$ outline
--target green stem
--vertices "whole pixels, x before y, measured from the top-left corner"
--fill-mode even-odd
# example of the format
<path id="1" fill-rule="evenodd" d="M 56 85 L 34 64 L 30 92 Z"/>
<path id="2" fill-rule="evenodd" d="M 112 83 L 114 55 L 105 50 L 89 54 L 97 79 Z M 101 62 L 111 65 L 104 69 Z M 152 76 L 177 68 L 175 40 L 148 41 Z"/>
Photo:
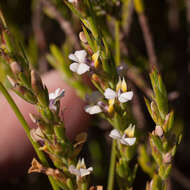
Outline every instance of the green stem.
<path id="1" fill-rule="evenodd" d="M 118 20 L 115 20 L 115 62 L 118 67 L 120 64 L 120 37 L 119 32 L 120 34 L 120 27 L 119 29 L 120 25 Z"/>
<path id="2" fill-rule="evenodd" d="M 16 115 L 18 119 L 22 125 L 27 135 L 35 150 L 42 164 L 47 167 L 49 166 L 48 161 L 47 162 L 45 155 L 39 150 L 39 146 L 36 142 L 35 143 L 32 139 L 30 135 L 30 129 L 27 123 L 17 106 L 12 98 L 6 89 L 0 81 L 0 90 L 8 102 L 12 109 Z M 59 190 L 59 189 L 56 184 L 53 178 L 52 177 L 48 177 L 52 186 L 54 190 Z"/>
<path id="3" fill-rule="evenodd" d="M 108 183 L 107 190 L 113 190 L 114 188 L 114 177 L 115 169 L 116 155 L 116 149 L 115 151 L 116 141 L 114 140 L 113 139 L 112 148 L 110 163 L 109 174 L 108 179 Z"/>
<path id="4" fill-rule="evenodd" d="M 88 185 L 87 182 L 83 183 L 81 186 L 81 190 L 87 190 L 88 189 Z"/>

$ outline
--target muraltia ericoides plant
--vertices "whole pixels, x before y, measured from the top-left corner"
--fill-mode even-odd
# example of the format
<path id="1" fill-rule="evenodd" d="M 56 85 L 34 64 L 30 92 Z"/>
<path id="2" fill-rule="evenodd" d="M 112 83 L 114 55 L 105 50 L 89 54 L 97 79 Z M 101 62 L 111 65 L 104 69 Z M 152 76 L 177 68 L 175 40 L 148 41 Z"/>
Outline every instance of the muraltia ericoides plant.
<path id="1" fill-rule="evenodd" d="M 174 126 L 174 112 L 169 110 L 167 92 L 160 74 L 156 68 L 157 64 L 155 59 L 151 65 L 152 69 L 150 76 L 153 92 L 150 97 L 145 98 L 146 105 L 151 116 L 155 124 L 155 129 L 151 132 L 145 131 L 144 136 L 148 136 L 148 142 L 145 140 L 141 143 L 141 132 L 135 124 L 135 118 L 131 112 L 131 102 L 136 95 L 130 85 L 128 85 L 127 68 L 125 63 L 127 54 L 126 48 L 120 48 L 124 45 L 121 40 L 121 31 L 124 21 L 128 20 L 124 10 L 128 10 L 133 4 L 133 0 L 123 1 L 118 1 L 64 0 L 63 3 L 64 8 L 68 7 L 81 21 L 82 30 L 79 35 L 81 44 L 81 48 L 69 53 L 62 54 L 62 51 L 55 45 L 50 46 L 51 53 L 47 54 L 47 59 L 54 67 L 62 72 L 64 76 L 64 80 L 76 89 L 77 93 L 81 98 L 85 99 L 89 103 L 84 108 L 85 112 L 91 115 L 98 115 L 109 122 L 112 127 L 108 137 L 112 140 L 112 149 L 110 159 L 110 163 L 107 186 L 107 190 L 112 190 L 117 188 L 121 190 L 131 190 L 135 181 L 138 165 L 149 175 L 151 179 L 146 186 L 146 190 L 162 190 L 167 189 L 167 180 L 172 167 L 172 160 L 175 154 L 177 146 L 180 142 L 181 138 L 181 134 L 176 134 Z M 16 105 L 2 83 L 0 83 L 0 89 L 8 101 L 24 128 L 38 156 L 38 160 L 34 158 L 28 173 L 37 172 L 47 174 L 54 190 L 62 189 L 67 190 L 102 190 L 103 186 L 93 186 L 93 182 L 90 181 L 90 176 L 93 172 L 93 166 L 86 166 L 84 158 L 80 158 L 79 155 L 83 145 L 87 139 L 87 133 L 84 132 L 77 135 L 73 142 L 66 137 L 64 122 L 59 115 L 60 109 L 60 99 L 64 98 L 65 90 L 59 88 L 54 91 L 49 93 L 39 74 L 36 70 L 32 69 L 22 47 L 18 45 L 8 29 L 1 12 L 0 17 L 0 50 L 1 64 L 5 65 L 7 72 L 6 72 L 10 87 L 15 93 L 26 101 L 34 105 L 38 111 L 38 115 L 29 113 L 31 120 L 36 124 L 36 128 L 30 129 Z M 46 10 L 46 14 L 56 16 L 50 11 L 55 11 L 56 2 L 46 1 L 50 4 L 44 3 Z M 136 10 L 140 16 L 144 14 L 143 9 L 143 5 L 141 0 L 134 0 Z M 82 75 L 86 75 L 96 88 L 96 92 L 82 82 Z M 114 26 L 114 34 L 110 30 L 109 25 L 105 24 L 109 18 L 112 22 L 111 27 Z M 53 164 L 51 168 L 48 162 L 49 158 Z M 150 152 L 146 151 L 146 147 L 152 148 Z"/>

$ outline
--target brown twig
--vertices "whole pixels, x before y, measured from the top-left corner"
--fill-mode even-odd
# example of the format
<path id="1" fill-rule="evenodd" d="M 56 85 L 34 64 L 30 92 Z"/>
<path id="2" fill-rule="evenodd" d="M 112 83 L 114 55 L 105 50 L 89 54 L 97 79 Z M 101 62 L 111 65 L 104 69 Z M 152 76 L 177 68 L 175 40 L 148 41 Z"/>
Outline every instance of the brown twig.
<path id="1" fill-rule="evenodd" d="M 183 175 L 185 174 L 183 174 L 175 167 L 172 168 L 171 177 L 177 181 L 180 185 L 187 189 L 190 189 L 190 179 L 188 179 L 188 178 Z"/>
<path id="2" fill-rule="evenodd" d="M 145 96 L 151 99 L 153 94 L 152 90 L 149 88 L 148 87 L 146 83 L 142 77 L 141 75 L 140 77 L 140 75 L 136 73 L 135 69 L 128 69 L 127 74 L 126 72 L 126 77 L 138 88 L 143 92 Z"/>
<path id="3" fill-rule="evenodd" d="M 179 28 L 180 23 L 179 18 L 178 2 L 177 0 L 168 0 L 168 6 L 169 4 L 168 11 L 168 18 L 169 24 L 171 28 L 173 31 L 177 31 Z"/>
<path id="4" fill-rule="evenodd" d="M 44 31 L 43 31 L 41 26 L 42 16 L 42 5 L 41 3 L 36 1 L 32 16 L 32 25 L 34 33 L 34 36 L 36 40 L 37 44 L 38 47 L 40 51 L 39 64 L 39 69 L 41 73 L 46 72 L 48 68 L 47 66 L 47 62 L 45 58 L 45 54 L 47 49 L 47 46 Z"/>
<path id="5" fill-rule="evenodd" d="M 167 180 L 167 190 L 172 190 L 172 185 L 171 178 L 170 176 Z"/>
<path id="6" fill-rule="evenodd" d="M 128 9 L 124 11 L 127 11 L 128 12 L 126 22 L 127 22 L 125 27 L 124 30 L 124 34 L 123 32 L 124 36 L 128 36 L 131 28 L 131 24 L 133 19 L 134 7 L 133 0 L 131 0 L 128 6 Z"/>
<path id="7" fill-rule="evenodd" d="M 135 118 L 137 122 L 137 125 L 139 129 L 145 129 L 146 127 L 146 122 L 145 117 L 143 113 L 144 113 L 141 106 L 139 96 L 137 92 L 137 90 L 135 86 L 133 85 L 132 84 L 133 90 L 133 91 L 135 95 L 133 98 L 132 105 L 132 111 Z"/>
<path id="8" fill-rule="evenodd" d="M 126 25 L 124 25 L 124 27 L 120 36 L 120 48 L 123 54 L 127 56 L 128 56 L 128 48 L 126 44 L 125 42 L 124 44 L 124 38 L 127 37 L 128 37 L 131 27 L 131 26 L 134 10 L 133 0 L 131 0 L 127 8 L 127 10 L 124 10 L 128 12 L 126 21 Z"/>
<path id="9" fill-rule="evenodd" d="M 46 0 L 41 0 L 42 3 L 45 8 L 50 12 L 52 17 L 58 22 L 61 28 L 69 38 L 73 45 L 75 49 L 79 49 L 80 48 L 80 44 L 78 38 L 77 38 L 75 33 L 72 28 L 71 24 L 67 21 L 65 19 L 56 8 L 50 1 Z"/>
<path id="10" fill-rule="evenodd" d="M 159 69 L 157 62 L 157 58 L 156 55 L 153 41 L 152 37 L 148 23 L 147 18 L 144 13 L 140 13 L 142 14 L 138 14 L 139 22 L 142 29 L 143 34 L 144 38 L 147 51 L 149 59 L 150 66 L 153 67 L 157 67 L 155 68 Z"/>
<path id="11" fill-rule="evenodd" d="M 187 52 L 188 58 L 188 62 L 190 62 L 189 60 L 190 58 L 190 0 L 186 0 L 186 9 L 187 19 L 187 23 L 188 37 L 187 44 L 188 42 L 187 47 Z"/>

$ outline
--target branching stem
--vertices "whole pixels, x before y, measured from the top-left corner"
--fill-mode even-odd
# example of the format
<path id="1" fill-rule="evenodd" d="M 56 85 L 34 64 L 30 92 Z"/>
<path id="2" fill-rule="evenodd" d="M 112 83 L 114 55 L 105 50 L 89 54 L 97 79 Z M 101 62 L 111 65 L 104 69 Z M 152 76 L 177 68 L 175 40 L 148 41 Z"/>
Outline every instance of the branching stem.
<path id="1" fill-rule="evenodd" d="M 32 139 L 30 135 L 30 129 L 28 125 L 21 112 L 20 111 L 12 98 L 2 83 L 0 81 L 0 90 L 8 102 L 18 119 L 22 125 L 28 137 L 36 152 L 42 164 L 47 167 L 49 166 L 48 161 L 47 162 L 45 155 L 39 150 L 39 146 L 36 142 L 35 143 Z M 53 188 L 53 190 L 59 190 L 59 189 L 56 184 L 53 178 L 51 177 L 49 177 L 50 182 Z"/>
<path id="2" fill-rule="evenodd" d="M 114 188 L 114 178 L 115 170 L 116 154 L 116 149 L 115 151 L 116 146 L 116 142 L 117 141 L 113 140 L 112 145 L 112 149 L 110 163 L 109 173 L 108 180 L 107 190 L 113 190 Z"/>

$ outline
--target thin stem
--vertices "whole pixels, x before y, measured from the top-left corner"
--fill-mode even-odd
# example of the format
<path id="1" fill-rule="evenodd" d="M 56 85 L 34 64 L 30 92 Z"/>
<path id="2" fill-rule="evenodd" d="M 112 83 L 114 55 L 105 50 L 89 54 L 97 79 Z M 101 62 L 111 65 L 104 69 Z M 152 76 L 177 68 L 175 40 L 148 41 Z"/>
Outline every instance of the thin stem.
<path id="1" fill-rule="evenodd" d="M 186 189 L 190 189 L 190 179 L 185 176 L 181 171 L 174 166 L 172 169 L 171 176 L 174 180 L 175 180 L 182 186 Z"/>
<path id="2" fill-rule="evenodd" d="M 115 62 L 118 67 L 120 64 L 120 25 L 118 20 L 115 20 Z"/>
<path id="3" fill-rule="evenodd" d="M 39 146 L 36 142 L 35 143 L 32 139 L 30 135 L 30 129 L 27 123 L 17 106 L 12 98 L 6 89 L 0 81 L 0 90 L 8 102 L 18 119 L 22 125 L 27 135 L 27 136 L 32 144 L 42 164 L 47 167 L 49 166 L 48 161 L 46 159 L 45 154 L 44 156 L 43 152 L 39 151 Z M 59 189 L 56 184 L 53 178 L 51 177 L 49 177 L 50 182 L 54 190 L 59 190 Z"/>
<path id="4" fill-rule="evenodd" d="M 113 190 L 114 188 L 114 178 L 115 170 L 116 154 L 116 149 L 115 151 L 116 142 L 117 141 L 113 140 L 112 145 L 112 149 L 110 163 L 109 174 L 108 179 L 108 183 L 107 190 Z"/>
<path id="5" fill-rule="evenodd" d="M 51 3 L 51 1 L 45 0 L 40 1 L 42 2 L 45 8 L 47 8 L 47 9 L 50 13 L 53 18 L 57 21 L 61 28 L 66 34 L 73 44 L 75 48 L 75 49 L 79 49 L 80 48 L 80 44 L 77 37 L 76 36 L 72 26 L 71 26 L 70 22 L 67 21 L 61 14 L 54 5 L 54 4 Z"/>
<path id="6" fill-rule="evenodd" d="M 154 47 L 154 43 L 152 38 L 152 34 L 151 34 L 149 25 L 147 19 L 146 15 L 145 14 L 145 6 L 142 0 L 134 0 L 135 9 L 138 15 L 140 25 L 142 30 L 145 43 L 148 55 L 150 67 L 150 70 L 152 70 L 151 66 L 152 67 L 157 67 L 155 68 L 159 69 L 157 62 L 157 59 Z"/>
<path id="7" fill-rule="evenodd" d="M 150 65 L 157 68 L 158 70 L 159 68 L 157 63 L 157 59 L 156 55 L 153 41 L 151 31 L 150 33 L 150 29 L 148 23 L 147 18 L 144 13 L 140 13 L 142 14 L 139 14 L 139 20 L 140 24 L 143 34 L 144 38 L 147 51 L 149 59 L 149 61 Z"/>
<path id="8" fill-rule="evenodd" d="M 190 0 L 186 0 L 186 12 L 187 16 L 186 14 L 187 20 L 187 30 L 188 34 L 187 45 L 187 53 L 188 63 L 190 59 Z"/>
<path id="9" fill-rule="evenodd" d="M 82 185 L 81 183 L 81 190 L 87 190 L 88 188 L 88 184 L 87 183 L 83 183 Z"/>

